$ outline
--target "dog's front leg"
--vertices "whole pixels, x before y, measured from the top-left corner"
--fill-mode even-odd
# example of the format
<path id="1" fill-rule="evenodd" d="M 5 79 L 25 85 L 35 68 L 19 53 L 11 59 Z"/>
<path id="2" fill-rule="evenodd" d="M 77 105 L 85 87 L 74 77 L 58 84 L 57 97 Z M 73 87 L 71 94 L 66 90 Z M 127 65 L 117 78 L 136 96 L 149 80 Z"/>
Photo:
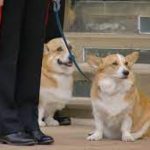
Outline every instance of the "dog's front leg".
<path id="1" fill-rule="evenodd" d="M 39 104 L 38 111 L 39 115 L 38 113 L 38 120 L 39 126 L 43 127 L 47 125 L 46 124 L 43 120 L 45 112 L 44 106 L 43 106 Z"/>
<path id="2" fill-rule="evenodd" d="M 133 141 L 135 141 L 134 137 L 131 135 L 132 122 L 132 118 L 128 115 L 126 115 L 122 123 L 121 129 L 122 135 L 122 141 L 128 142 Z"/>
<path id="3" fill-rule="evenodd" d="M 49 126 L 59 126 L 59 122 L 53 118 L 54 114 L 54 112 L 50 112 L 52 113 L 49 113 L 49 116 L 45 118 L 46 125 Z"/>
<path id="4" fill-rule="evenodd" d="M 93 109 L 94 119 L 95 123 L 95 127 L 96 129 L 91 135 L 87 137 L 87 140 L 94 141 L 101 140 L 103 137 L 103 121 L 102 121 L 100 116 L 96 109 Z"/>

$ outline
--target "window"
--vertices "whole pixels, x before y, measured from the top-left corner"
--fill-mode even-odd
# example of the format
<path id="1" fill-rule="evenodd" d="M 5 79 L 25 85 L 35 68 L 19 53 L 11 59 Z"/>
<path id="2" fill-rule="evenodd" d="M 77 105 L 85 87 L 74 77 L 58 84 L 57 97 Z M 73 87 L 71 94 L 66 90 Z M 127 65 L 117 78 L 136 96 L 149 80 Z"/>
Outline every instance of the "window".
<path id="1" fill-rule="evenodd" d="M 139 24 L 138 25 L 139 29 L 139 33 L 141 33 L 150 34 L 150 17 L 143 17 L 139 16 Z"/>

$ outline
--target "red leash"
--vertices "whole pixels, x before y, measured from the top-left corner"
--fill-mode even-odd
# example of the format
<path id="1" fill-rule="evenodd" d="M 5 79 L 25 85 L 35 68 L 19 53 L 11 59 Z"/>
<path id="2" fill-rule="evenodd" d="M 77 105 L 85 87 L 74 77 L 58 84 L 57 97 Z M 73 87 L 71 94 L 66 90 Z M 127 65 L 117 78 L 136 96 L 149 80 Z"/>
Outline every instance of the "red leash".
<path id="1" fill-rule="evenodd" d="M 1 25 L 1 21 L 2 13 L 2 7 L 0 7 L 0 23 Z"/>
<path id="2" fill-rule="evenodd" d="M 52 5 L 52 0 L 47 0 L 47 4 L 48 2 L 47 7 L 45 19 L 45 25 L 49 24 L 48 23 L 49 15 L 49 10 L 51 3 Z"/>

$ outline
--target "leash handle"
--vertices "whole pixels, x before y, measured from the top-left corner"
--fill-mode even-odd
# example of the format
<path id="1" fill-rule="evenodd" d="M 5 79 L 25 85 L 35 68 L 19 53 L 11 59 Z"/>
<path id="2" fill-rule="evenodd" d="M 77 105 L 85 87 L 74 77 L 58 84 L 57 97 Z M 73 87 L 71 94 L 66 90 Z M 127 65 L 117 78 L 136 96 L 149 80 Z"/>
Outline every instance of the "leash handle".
<path id="1" fill-rule="evenodd" d="M 55 9 L 53 6 L 54 12 L 58 12 L 60 9 L 60 0 L 53 0 L 53 3 L 57 4 L 55 5 Z"/>
<path id="2" fill-rule="evenodd" d="M 80 68 L 76 61 L 75 57 L 72 53 L 69 47 L 66 39 L 62 29 L 59 17 L 58 13 L 60 9 L 58 6 L 57 2 L 55 1 L 57 0 L 53 0 L 53 12 L 54 10 L 55 17 L 57 24 L 58 28 L 62 38 L 63 38 L 65 44 L 68 50 L 70 57 L 77 69 L 80 73 L 80 75 L 81 73 L 83 77 L 84 76 L 89 82 L 90 80 L 83 72 Z"/>

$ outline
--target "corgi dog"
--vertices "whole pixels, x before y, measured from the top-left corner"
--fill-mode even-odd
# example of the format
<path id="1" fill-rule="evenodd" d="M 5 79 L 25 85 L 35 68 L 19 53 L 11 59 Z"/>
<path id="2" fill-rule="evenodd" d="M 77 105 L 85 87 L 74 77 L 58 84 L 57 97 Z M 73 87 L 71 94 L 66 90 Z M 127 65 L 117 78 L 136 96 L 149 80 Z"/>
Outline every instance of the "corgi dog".
<path id="1" fill-rule="evenodd" d="M 64 108 L 67 103 L 68 103 L 72 96 L 73 82 L 73 73 L 74 69 L 73 64 L 66 46 L 62 38 L 55 38 L 44 45 L 44 50 L 42 66 L 41 81 L 40 95 L 39 106 L 39 116 L 38 121 L 40 126 L 54 126 L 59 125 L 58 121 L 54 120 L 53 117 L 55 112 Z M 69 48 L 71 49 L 71 45 L 68 41 Z"/>
<path id="2" fill-rule="evenodd" d="M 137 88 L 134 74 L 131 69 L 134 64 L 137 60 L 139 56 L 139 52 L 133 52 L 125 57 L 119 54 L 114 54 L 101 58 L 94 56 L 90 56 L 88 60 L 89 65 L 96 69 L 96 73 L 92 83 L 91 92 L 91 99 L 92 103 L 93 113 L 95 124 L 96 129 L 92 134 L 87 137 L 87 140 L 100 140 L 103 138 L 116 139 L 120 139 L 123 141 L 133 141 L 149 134 L 148 130 L 150 126 L 150 100 L 143 95 L 139 93 Z"/>

